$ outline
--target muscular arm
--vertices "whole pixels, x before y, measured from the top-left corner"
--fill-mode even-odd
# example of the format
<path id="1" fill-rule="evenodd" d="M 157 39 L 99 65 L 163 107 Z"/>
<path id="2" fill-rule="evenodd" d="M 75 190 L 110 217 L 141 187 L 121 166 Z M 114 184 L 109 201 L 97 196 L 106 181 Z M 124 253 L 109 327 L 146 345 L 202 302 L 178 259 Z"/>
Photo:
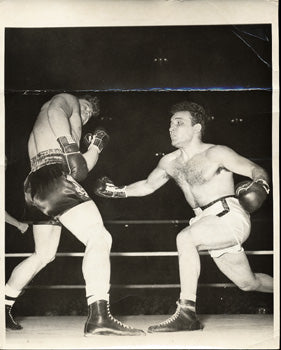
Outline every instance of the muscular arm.
<path id="1" fill-rule="evenodd" d="M 230 171 L 237 174 L 250 178 L 254 181 L 262 179 L 268 183 L 269 177 L 265 170 L 257 164 L 238 154 L 230 148 L 223 146 L 216 146 L 211 148 L 208 152 L 211 160 L 218 162 L 220 166 L 224 167 Z"/>
<path id="2" fill-rule="evenodd" d="M 127 197 L 136 197 L 145 196 L 150 194 L 154 192 L 162 186 L 169 180 L 169 176 L 165 170 L 165 160 L 162 158 L 159 163 L 157 167 L 151 172 L 147 178 L 147 179 L 136 182 L 127 186 L 126 189 L 126 193 Z"/>
<path id="3" fill-rule="evenodd" d="M 90 151 L 86 152 L 86 155 L 82 155 L 79 150 L 79 145 L 81 134 L 81 129 L 82 125 L 80 113 L 80 108 L 78 99 L 71 95 L 67 94 L 60 94 L 53 97 L 48 107 L 47 114 L 49 125 L 64 155 L 69 169 L 69 173 L 73 176 L 73 178 L 79 182 L 85 179 L 89 171 L 93 168 L 97 161 L 97 152 Z"/>

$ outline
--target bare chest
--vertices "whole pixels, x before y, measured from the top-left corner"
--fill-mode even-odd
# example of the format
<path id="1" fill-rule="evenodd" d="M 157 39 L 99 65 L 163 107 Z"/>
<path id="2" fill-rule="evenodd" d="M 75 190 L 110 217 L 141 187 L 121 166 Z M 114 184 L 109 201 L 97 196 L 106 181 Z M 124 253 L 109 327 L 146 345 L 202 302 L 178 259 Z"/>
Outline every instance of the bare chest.
<path id="1" fill-rule="evenodd" d="M 171 175 L 180 186 L 186 185 L 187 184 L 191 186 L 202 185 L 208 182 L 215 176 L 220 173 L 223 169 L 219 167 L 215 164 L 208 160 L 207 156 L 201 155 L 197 155 L 190 159 L 185 162 L 179 160 L 175 160 L 172 165 L 171 170 Z"/>

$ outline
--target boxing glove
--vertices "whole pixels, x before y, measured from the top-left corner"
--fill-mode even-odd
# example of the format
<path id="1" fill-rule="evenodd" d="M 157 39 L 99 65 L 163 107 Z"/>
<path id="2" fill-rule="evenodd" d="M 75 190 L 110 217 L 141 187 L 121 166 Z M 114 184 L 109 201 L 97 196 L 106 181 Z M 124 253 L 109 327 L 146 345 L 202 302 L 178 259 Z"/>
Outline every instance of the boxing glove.
<path id="1" fill-rule="evenodd" d="M 260 179 L 255 181 L 245 181 L 238 183 L 235 189 L 236 196 L 237 196 L 241 205 L 248 213 L 252 213 L 259 209 L 262 205 L 268 195 L 270 190 L 269 186 L 265 180 Z"/>
<path id="2" fill-rule="evenodd" d="M 75 180 L 79 182 L 84 180 L 87 176 L 88 174 L 88 170 L 86 161 L 82 154 L 80 153 L 79 148 L 75 141 L 73 140 L 71 136 L 62 136 L 57 139 L 58 142 L 60 146 L 65 157 L 69 173 Z"/>
<path id="3" fill-rule="evenodd" d="M 126 186 L 121 187 L 115 186 L 111 180 L 107 177 L 103 177 L 103 178 L 97 180 L 97 181 L 94 188 L 94 193 L 98 195 L 99 196 L 107 198 L 125 198 L 127 197 L 125 189 L 126 189 Z"/>
<path id="4" fill-rule="evenodd" d="M 93 146 L 97 147 L 98 151 L 98 153 L 100 153 L 108 143 L 110 138 L 104 128 L 99 127 L 99 128 L 96 129 L 92 135 L 92 133 L 88 133 L 84 136 L 83 141 L 84 144 L 88 149 L 92 147 Z"/>

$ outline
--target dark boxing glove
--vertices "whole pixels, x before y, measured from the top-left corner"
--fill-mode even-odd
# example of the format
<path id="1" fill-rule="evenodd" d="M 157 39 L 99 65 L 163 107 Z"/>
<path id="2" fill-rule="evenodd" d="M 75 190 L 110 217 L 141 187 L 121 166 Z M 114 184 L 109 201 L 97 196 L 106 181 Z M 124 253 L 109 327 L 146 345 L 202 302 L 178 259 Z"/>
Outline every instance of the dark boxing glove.
<path id="1" fill-rule="evenodd" d="M 62 136 L 57 139 L 58 142 L 62 150 L 65 157 L 68 168 L 69 173 L 75 180 L 79 182 L 84 180 L 87 176 L 88 174 L 88 170 L 86 161 L 82 154 L 80 153 L 79 148 L 75 141 L 73 140 L 71 136 Z"/>
<path id="2" fill-rule="evenodd" d="M 269 186 L 265 180 L 260 179 L 255 181 L 245 181 L 238 183 L 235 189 L 236 196 L 237 196 L 241 205 L 247 212 L 252 213 L 259 209 L 262 205 L 270 191 Z"/>
<path id="3" fill-rule="evenodd" d="M 115 186 L 111 180 L 107 177 L 103 177 L 103 178 L 97 180 L 97 182 L 94 188 L 94 192 L 99 196 L 109 198 L 125 198 L 127 197 L 126 192 L 126 186 L 121 187 Z"/>
<path id="4" fill-rule="evenodd" d="M 84 145 L 89 149 L 94 146 L 97 147 L 99 153 L 103 150 L 108 143 L 110 138 L 106 131 L 102 128 L 100 127 L 95 130 L 93 134 L 92 133 L 88 133 L 84 136 L 83 141 Z"/>

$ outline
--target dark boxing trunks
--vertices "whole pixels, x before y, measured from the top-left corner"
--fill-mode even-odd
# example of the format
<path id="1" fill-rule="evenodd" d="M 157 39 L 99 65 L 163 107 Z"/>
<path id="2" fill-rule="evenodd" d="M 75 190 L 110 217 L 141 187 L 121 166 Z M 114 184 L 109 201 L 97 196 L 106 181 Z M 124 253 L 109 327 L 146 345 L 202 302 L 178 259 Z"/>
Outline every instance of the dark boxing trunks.
<path id="1" fill-rule="evenodd" d="M 73 179 L 71 175 L 68 174 L 64 157 L 60 149 L 53 149 L 39 153 L 36 157 L 31 159 L 31 171 L 25 180 L 24 187 L 25 197 L 27 204 L 27 211 L 25 220 L 33 223 L 34 224 L 50 224 L 59 225 L 58 217 L 70 209 L 84 202 L 91 200 L 87 193 L 80 184 Z"/>

